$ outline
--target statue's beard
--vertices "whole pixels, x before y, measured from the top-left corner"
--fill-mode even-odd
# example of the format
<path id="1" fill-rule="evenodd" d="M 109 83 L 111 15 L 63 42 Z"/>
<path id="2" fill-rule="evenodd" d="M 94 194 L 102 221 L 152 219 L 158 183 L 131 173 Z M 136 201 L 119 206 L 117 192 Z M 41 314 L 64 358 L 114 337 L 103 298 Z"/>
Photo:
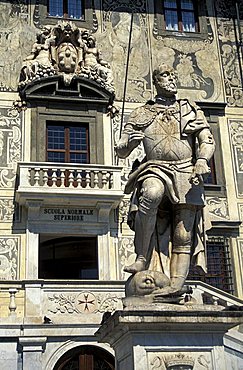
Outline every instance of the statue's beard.
<path id="1" fill-rule="evenodd" d="M 158 84 L 157 89 L 159 94 L 167 96 L 165 95 L 175 95 L 177 92 L 177 87 L 175 83 L 169 82 L 165 84 Z"/>
<path id="2" fill-rule="evenodd" d="M 163 84 L 160 88 L 166 92 L 170 92 L 176 94 L 177 90 L 177 88 L 175 84 L 175 83 L 170 82 L 166 84 Z"/>

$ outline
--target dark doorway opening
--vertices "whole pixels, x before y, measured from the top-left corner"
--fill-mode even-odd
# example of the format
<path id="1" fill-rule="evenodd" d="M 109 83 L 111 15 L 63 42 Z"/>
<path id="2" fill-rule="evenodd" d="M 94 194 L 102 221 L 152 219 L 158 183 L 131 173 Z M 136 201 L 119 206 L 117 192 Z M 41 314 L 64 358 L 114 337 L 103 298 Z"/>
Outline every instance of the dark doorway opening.
<path id="1" fill-rule="evenodd" d="M 98 279 L 98 262 L 97 241 L 97 237 L 62 237 L 64 238 L 53 239 L 40 243 L 39 254 L 39 278 L 48 279 Z"/>

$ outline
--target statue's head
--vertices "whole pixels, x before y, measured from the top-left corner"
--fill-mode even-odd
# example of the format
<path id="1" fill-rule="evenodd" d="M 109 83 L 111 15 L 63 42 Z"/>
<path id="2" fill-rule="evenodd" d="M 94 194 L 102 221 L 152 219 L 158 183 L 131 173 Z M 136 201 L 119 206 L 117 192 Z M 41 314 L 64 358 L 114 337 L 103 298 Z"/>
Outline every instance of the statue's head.
<path id="1" fill-rule="evenodd" d="M 155 86 L 158 95 L 169 97 L 174 96 L 177 92 L 177 74 L 173 67 L 171 67 L 165 64 L 160 64 L 153 72 L 153 83 Z"/>

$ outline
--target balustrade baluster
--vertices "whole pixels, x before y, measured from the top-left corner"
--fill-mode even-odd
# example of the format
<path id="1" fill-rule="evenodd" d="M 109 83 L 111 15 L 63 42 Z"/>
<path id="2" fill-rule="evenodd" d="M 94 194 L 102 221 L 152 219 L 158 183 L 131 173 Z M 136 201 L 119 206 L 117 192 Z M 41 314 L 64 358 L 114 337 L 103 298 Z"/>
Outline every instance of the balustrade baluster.
<path id="1" fill-rule="evenodd" d="M 15 299 L 15 294 L 17 293 L 17 289 L 11 288 L 9 290 L 10 297 L 9 310 L 10 311 L 9 315 L 12 316 L 16 316 L 16 311 L 17 307 Z"/>
<path id="2" fill-rule="evenodd" d="M 73 176 L 74 170 L 69 170 L 68 185 L 67 186 L 73 187 L 74 185 L 73 186 L 74 182 L 74 174 Z"/>
<path id="3" fill-rule="evenodd" d="M 215 296 L 211 296 L 213 303 L 213 305 L 218 305 L 219 298 Z"/>
<path id="4" fill-rule="evenodd" d="M 47 168 L 43 168 L 42 172 L 43 170 L 43 186 L 46 187 L 48 186 L 48 169 Z"/>
<path id="5" fill-rule="evenodd" d="M 102 187 L 103 189 L 107 189 L 108 178 L 107 175 L 107 171 L 102 171 Z"/>
<path id="6" fill-rule="evenodd" d="M 52 169 L 52 184 L 53 186 L 57 186 L 57 169 Z"/>
<path id="7" fill-rule="evenodd" d="M 91 172 L 90 170 L 86 170 L 85 177 L 86 188 L 90 188 L 91 186 Z"/>
<path id="8" fill-rule="evenodd" d="M 38 186 L 39 185 L 40 175 L 40 168 L 35 168 L 34 171 L 35 171 L 34 174 L 34 186 Z"/>
<path id="9" fill-rule="evenodd" d="M 65 169 L 60 169 L 60 187 L 65 187 Z"/>
<path id="10" fill-rule="evenodd" d="M 113 177 L 113 173 L 111 172 L 109 172 L 109 188 L 112 189 L 113 189 L 114 185 Z"/>
<path id="11" fill-rule="evenodd" d="M 98 170 L 94 170 L 94 188 L 98 188 L 99 186 L 99 176 L 98 178 L 99 171 Z"/>
<path id="12" fill-rule="evenodd" d="M 81 187 L 82 181 L 82 179 L 80 171 L 79 170 L 76 178 L 77 183 L 77 187 Z"/>

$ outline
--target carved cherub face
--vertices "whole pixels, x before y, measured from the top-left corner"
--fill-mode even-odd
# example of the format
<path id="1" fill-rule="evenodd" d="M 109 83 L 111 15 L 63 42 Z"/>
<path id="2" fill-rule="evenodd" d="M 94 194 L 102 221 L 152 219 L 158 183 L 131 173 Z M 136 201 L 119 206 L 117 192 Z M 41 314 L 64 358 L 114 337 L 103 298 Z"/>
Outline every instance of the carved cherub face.
<path id="1" fill-rule="evenodd" d="M 92 48 L 95 47 L 96 41 L 96 40 L 93 36 L 89 36 L 87 39 L 87 41 L 88 47 Z"/>
<path id="2" fill-rule="evenodd" d="M 174 96 L 177 92 L 177 75 L 174 69 L 173 68 L 163 64 L 158 67 L 158 68 L 154 70 L 153 75 L 153 82 L 156 88 L 158 96 L 159 95 L 163 95 L 161 96 L 169 97 Z"/>

